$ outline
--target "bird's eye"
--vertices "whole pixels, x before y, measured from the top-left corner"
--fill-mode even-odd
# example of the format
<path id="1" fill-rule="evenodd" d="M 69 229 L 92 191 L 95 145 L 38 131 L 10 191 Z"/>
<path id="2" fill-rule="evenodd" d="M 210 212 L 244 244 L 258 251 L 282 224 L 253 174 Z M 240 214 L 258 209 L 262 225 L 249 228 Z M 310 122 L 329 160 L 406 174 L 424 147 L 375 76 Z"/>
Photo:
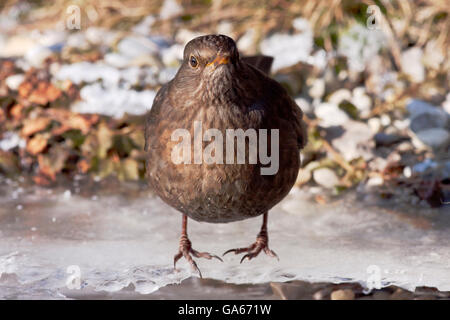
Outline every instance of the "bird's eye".
<path id="1" fill-rule="evenodd" d="M 189 59 L 189 62 L 192 68 L 196 68 L 198 66 L 198 62 L 196 58 L 195 57 L 191 55 Z"/>

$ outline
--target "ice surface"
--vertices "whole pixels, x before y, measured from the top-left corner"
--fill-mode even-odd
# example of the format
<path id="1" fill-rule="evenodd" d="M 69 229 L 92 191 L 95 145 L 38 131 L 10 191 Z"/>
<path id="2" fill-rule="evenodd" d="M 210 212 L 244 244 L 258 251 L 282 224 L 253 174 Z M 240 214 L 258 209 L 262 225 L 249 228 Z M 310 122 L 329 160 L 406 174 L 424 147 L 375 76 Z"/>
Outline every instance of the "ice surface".
<path id="1" fill-rule="evenodd" d="M 93 291 L 118 293 L 131 287 L 138 293 L 151 293 L 168 284 L 178 283 L 187 278 L 197 276 L 183 259 L 178 263 L 179 273 L 172 270 L 173 255 L 177 250 L 181 219 L 179 214 L 150 194 L 132 197 L 121 194 L 104 194 L 99 191 L 95 196 L 84 197 L 66 190 L 49 190 L 36 187 L 22 188 L 0 183 L 0 298 L 64 298 L 76 292 L 78 297 Z M 431 286 L 445 291 L 450 289 L 450 262 L 449 241 L 450 213 L 448 206 L 441 209 L 395 208 L 390 203 L 383 206 L 351 195 L 328 205 L 318 205 L 308 200 L 305 191 L 294 189 L 288 197 L 269 214 L 270 246 L 280 256 L 280 261 L 261 254 L 256 259 L 239 264 L 240 257 L 233 255 L 225 256 L 224 262 L 198 259 L 204 277 L 239 284 L 254 284 L 275 281 L 304 280 L 314 282 L 358 282 L 365 286 L 373 286 L 378 272 L 381 286 L 395 285 L 412 290 L 417 286 Z M 220 254 L 228 249 L 252 244 L 259 229 L 262 219 L 256 218 L 240 222 L 215 225 L 190 221 L 188 230 L 194 249 Z M 77 268 L 80 272 L 80 285 L 70 277 Z"/>

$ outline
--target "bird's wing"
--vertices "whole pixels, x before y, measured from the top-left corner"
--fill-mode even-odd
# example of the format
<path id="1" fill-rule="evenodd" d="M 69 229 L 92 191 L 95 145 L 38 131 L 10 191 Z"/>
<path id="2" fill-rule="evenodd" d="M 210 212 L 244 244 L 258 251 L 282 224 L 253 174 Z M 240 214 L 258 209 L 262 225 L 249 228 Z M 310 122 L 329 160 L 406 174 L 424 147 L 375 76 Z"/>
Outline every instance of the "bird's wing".
<path id="1" fill-rule="evenodd" d="M 150 132 L 153 125 L 159 121 L 162 106 L 164 105 L 164 102 L 167 98 L 168 94 L 168 90 L 170 82 L 161 87 L 157 93 L 155 97 L 151 108 L 146 117 L 145 130 L 145 151 L 148 151 L 149 143 L 149 139 L 151 132 Z"/>
<path id="2" fill-rule="evenodd" d="M 290 98 L 289 97 L 290 103 L 290 108 L 292 111 L 294 122 L 294 128 L 297 135 L 297 140 L 298 148 L 300 149 L 304 148 L 307 143 L 308 136 L 307 135 L 307 128 L 305 123 L 303 119 L 303 112 L 299 106 Z"/>

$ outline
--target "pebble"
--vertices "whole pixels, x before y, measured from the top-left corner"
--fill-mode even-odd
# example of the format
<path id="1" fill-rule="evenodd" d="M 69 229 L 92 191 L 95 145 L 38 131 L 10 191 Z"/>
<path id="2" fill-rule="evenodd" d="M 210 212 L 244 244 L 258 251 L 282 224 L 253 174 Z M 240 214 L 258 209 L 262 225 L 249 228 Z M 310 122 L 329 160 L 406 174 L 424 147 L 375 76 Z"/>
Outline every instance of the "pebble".
<path id="1" fill-rule="evenodd" d="M 331 293 L 331 300 L 353 300 L 355 299 L 355 295 L 353 291 L 349 289 L 338 289 L 340 290 L 336 290 Z"/>
<path id="2" fill-rule="evenodd" d="M 322 168 L 315 170 L 313 173 L 313 177 L 316 183 L 326 188 L 332 188 L 337 185 L 338 185 L 339 181 L 339 179 L 333 170 L 332 170 L 328 168 Z"/>
<path id="3" fill-rule="evenodd" d="M 382 133 L 377 133 L 374 137 L 376 145 L 379 146 L 389 146 L 395 144 L 404 140 L 406 138 L 404 137 L 399 135 L 393 134 L 389 134 L 381 132 Z"/>
<path id="4" fill-rule="evenodd" d="M 367 95 L 364 87 L 355 87 L 353 91 L 353 95 L 351 99 L 351 101 L 359 111 L 361 115 L 361 116 L 365 117 L 369 115 L 372 104 L 372 102 L 371 98 Z"/>
<path id="5" fill-rule="evenodd" d="M 315 112 L 316 116 L 320 119 L 320 125 L 325 127 L 334 126 L 344 125 L 349 120 L 349 116 L 343 111 L 339 109 L 337 105 L 329 102 L 325 102 L 320 104 L 315 108 Z"/>
<path id="6" fill-rule="evenodd" d="M 312 84 L 308 92 L 309 95 L 313 98 L 320 98 L 324 95 L 325 91 L 325 80 L 322 78 L 317 78 L 319 79 L 314 79 L 312 82 Z"/>
<path id="7" fill-rule="evenodd" d="M 446 128 L 450 118 L 448 113 L 444 110 L 438 107 L 432 105 L 424 101 L 415 99 L 411 99 L 407 105 L 407 109 L 410 114 L 410 127 L 413 132 L 418 133 L 419 131 L 423 131 L 427 129 L 440 128 Z"/>
<path id="8" fill-rule="evenodd" d="M 339 104 L 345 100 L 350 101 L 351 101 L 352 97 L 350 90 L 346 89 L 339 89 L 334 92 L 328 97 L 328 102 L 329 102 L 338 106 Z"/>
<path id="9" fill-rule="evenodd" d="M 373 134 L 368 125 L 362 122 L 348 120 L 344 126 L 345 132 L 340 136 L 332 140 L 332 146 L 338 150 L 344 158 L 348 161 L 361 157 L 366 160 L 370 159 L 372 156 L 371 147 L 373 144 L 372 140 L 373 138 Z"/>
<path id="10" fill-rule="evenodd" d="M 427 129 L 417 132 L 416 135 L 423 143 L 433 148 L 439 149 L 447 146 L 450 140 L 450 135 L 448 131 L 444 129 L 440 128 L 430 128 L 432 129 Z"/>
<path id="11" fill-rule="evenodd" d="M 5 83 L 6 81 L 6 84 L 10 90 L 17 91 L 20 85 L 23 81 L 25 79 L 25 75 L 21 74 L 15 74 L 17 75 L 12 75 L 6 78 Z"/>

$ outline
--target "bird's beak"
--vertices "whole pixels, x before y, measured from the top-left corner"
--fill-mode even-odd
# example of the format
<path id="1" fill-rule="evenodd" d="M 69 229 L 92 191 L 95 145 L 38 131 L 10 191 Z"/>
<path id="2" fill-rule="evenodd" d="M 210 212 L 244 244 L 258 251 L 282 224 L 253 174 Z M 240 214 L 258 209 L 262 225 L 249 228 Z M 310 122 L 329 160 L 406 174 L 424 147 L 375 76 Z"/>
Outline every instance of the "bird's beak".
<path id="1" fill-rule="evenodd" d="M 224 56 L 220 54 L 217 54 L 213 60 L 208 63 L 207 63 L 206 67 L 207 66 L 213 65 L 215 69 L 217 66 L 229 63 L 230 60 L 228 56 Z"/>

